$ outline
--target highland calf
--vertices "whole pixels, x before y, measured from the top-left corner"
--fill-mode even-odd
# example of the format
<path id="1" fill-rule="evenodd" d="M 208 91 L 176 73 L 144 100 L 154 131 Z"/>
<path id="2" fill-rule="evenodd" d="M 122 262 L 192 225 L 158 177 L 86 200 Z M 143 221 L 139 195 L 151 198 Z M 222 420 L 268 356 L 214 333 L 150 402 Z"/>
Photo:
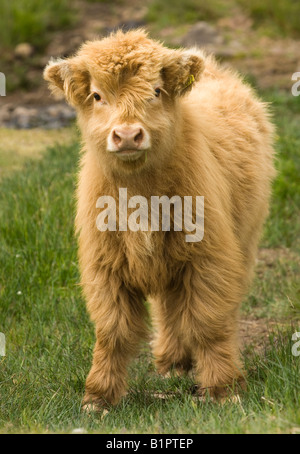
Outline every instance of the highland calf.
<path id="1" fill-rule="evenodd" d="M 233 71 L 219 67 L 215 60 L 198 49 L 172 50 L 149 38 L 143 30 L 124 32 L 119 31 L 104 39 L 85 43 L 74 57 L 50 62 L 45 71 L 45 77 L 54 91 L 63 92 L 68 102 L 76 108 L 84 145 L 78 186 L 76 227 L 79 237 L 79 258 L 82 284 L 89 312 L 96 327 L 96 341 L 92 367 L 86 382 L 85 402 L 100 406 L 118 403 L 126 391 L 126 373 L 129 361 L 137 352 L 140 342 L 147 337 L 147 313 L 144 300 L 149 300 L 155 328 L 153 351 L 159 373 L 166 374 L 171 368 L 183 373 L 193 367 L 199 394 L 206 390 L 214 397 L 222 396 L 227 390 L 244 381 L 245 373 L 240 359 L 237 335 L 239 306 L 250 281 L 263 223 L 267 215 L 273 169 L 272 128 L 266 107 Z M 119 216 L 119 188 L 126 188 L 128 197 L 141 196 L 150 202 L 152 196 L 166 197 L 204 196 L 204 215 L 205 229 L 202 241 L 187 243 L 185 230 L 177 231 L 171 223 L 170 231 L 151 231 L 123 229 L 100 231 L 95 223 L 100 209 L 95 205 L 101 196 L 111 196 L 116 202 L 118 222 Z"/>

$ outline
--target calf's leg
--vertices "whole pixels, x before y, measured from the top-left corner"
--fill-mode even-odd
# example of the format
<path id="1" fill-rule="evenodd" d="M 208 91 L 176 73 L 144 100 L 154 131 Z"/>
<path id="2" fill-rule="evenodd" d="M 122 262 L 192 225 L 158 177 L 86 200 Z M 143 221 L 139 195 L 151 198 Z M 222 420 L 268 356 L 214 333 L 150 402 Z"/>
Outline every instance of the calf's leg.
<path id="1" fill-rule="evenodd" d="M 188 344 L 188 338 L 182 330 L 182 312 L 181 299 L 183 295 L 176 295 L 175 299 L 171 293 L 167 292 L 163 297 L 150 298 L 150 303 L 154 320 L 155 330 L 155 337 L 153 343 L 153 352 L 155 359 L 155 364 L 159 373 L 166 376 L 171 371 L 178 375 L 183 375 L 192 368 L 192 359 L 191 350 Z"/>
<path id="2" fill-rule="evenodd" d="M 237 383 L 243 384 L 245 375 L 240 358 L 237 336 L 237 326 L 238 307 L 241 294 L 239 287 L 235 282 L 236 276 L 229 270 L 221 274 L 213 271 L 217 268 L 213 265 L 210 272 L 204 272 L 193 265 L 189 265 L 181 285 L 175 290 L 169 289 L 159 303 L 157 299 L 155 314 L 159 331 L 154 350 L 158 370 L 163 373 L 173 365 L 183 367 L 193 362 L 198 392 L 203 395 L 206 391 L 213 397 L 221 397 L 231 391 Z"/>
<path id="3" fill-rule="evenodd" d="M 103 287 L 103 282 L 100 290 L 92 291 L 89 296 L 88 307 L 96 326 L 96 342 L 94 350 L 92 367 L 86 381 L 86 391 L 84 399 L 85 406 L 91 403 L 97 408 L 111 404 L 115 406 L 126 392 L 127 367 L 130 360 L 136 352 L 141 339 L 145 338 L 147 332 L 145 323 L 146 311 L 141 296 L 133 291 L 129 290 L 123 285 L 114 283 L 114 291 L 111 286 Z"/>

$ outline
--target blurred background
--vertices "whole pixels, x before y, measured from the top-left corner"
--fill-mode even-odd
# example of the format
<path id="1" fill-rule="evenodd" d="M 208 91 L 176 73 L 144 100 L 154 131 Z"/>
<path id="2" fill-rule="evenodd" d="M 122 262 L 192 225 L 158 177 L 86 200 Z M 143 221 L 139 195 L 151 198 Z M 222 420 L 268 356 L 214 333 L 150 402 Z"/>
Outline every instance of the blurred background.
<path id="1" fill-rule="evenodd" d="M 300 68 L 300 0 L 294 0 L 48 0 L 0 0 L 0 72 L 6 75 L 6 96 L 0 96 L 0 331 L 6 335 L 6 357 L 0 357 L 0 432 L 67 432 L 79 428 L 106 433 L 129 432 L 168 433 L 300 433 L 300 357 L 292 355 L 292 344 L 300 332 L 300 100 L 299 76 Z M 276 130 L 275 140 L 277 176 L 274 182 L 270 213 L 261 242 L 254 281 L 242 305 L 240 327 L 241 350 L 248 372 L 248 391 L 236 405 L 215 406 L 199 402 L 191 396 L 192 382 L 188 379 L 163 379 L 155 375 L 149 346 L 145 345 L 138 361 L 133 364 L 130 374 L 130 392 L 124 403 L 99 420 L 81 413 L 80 408 L 85 378 L 89 370 L 95 333 L 89 321 L 78 285 L 77 246 L 73 228 L 75 207 L 74 196 L 79 155 L 79 139 L 73 110 L 63 102 L 52 98 L 42 76 L 44 67 L 51 57 L 66 57 L 72 55 L 83 41 L 104 36 L 118 28 L 129 29 L 143 26 L 152 36 L 173 47 L 198 45 L 213 53 L 222 64 L 237 69 L 265 102 L 269 103 Z"/>
<path id="2" fill-rule="evenodd" d="M 251 83 L 265 89 L 272 87 L 288 91 L 291 87 L 291 75 L 300 70 L 300 0 L 143 0 L 74 0 L 1 0 L 0 33 L 0 71 L 6 75 L 6 98 L 1 98 L 0 126 L 19 128 L 29 128 L 40 126 L 47 128 L 56 128 L 67 125 L 74 117 L 72 109 L 51 99 L 42 77 L 42 71 L 50 57 L 65 57 L 71 55 L 84 40 L 105 36 L 113 30 L 121 27 L 127 29 L 142 26 L 149 30 L 152 37 L 161 39 L 169 46 L 190 46 L 197 44 L 216 54 L 217 58 L 227 64 L 235 67 L 245 75 Z"/>

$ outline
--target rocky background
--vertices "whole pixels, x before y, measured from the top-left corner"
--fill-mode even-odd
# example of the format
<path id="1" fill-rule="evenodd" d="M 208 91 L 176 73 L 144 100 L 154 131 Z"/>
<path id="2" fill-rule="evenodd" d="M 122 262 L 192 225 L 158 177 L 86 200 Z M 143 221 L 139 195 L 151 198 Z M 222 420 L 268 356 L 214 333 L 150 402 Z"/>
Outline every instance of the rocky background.
<path id="1" fill-rule="evenodd" d="M 68 125 L 76 118 L 73 109 L 61 100 L 52 100 L 42 76 L 43 69 L 51 57 L 66 57 L 74 53 L 83 41 L 104 36 L 118 28 L 129 29 L 137 27 L 144 27 L 149 30 L 152 37 L 160 39 L 170 46 L 191 46 L 198 45 L 215 54 L 224 64 L 233 66 L 243 73 L 250 82 L 264 89 L 275 86 L 280 90 L 291 90 L 291 75 L 300 70 L 300 35 L 294 30 L 289 34 L 279 28 L 275 18 L 266 16 L 263 22 L 257 24 L 256 16 L 241 3 L 229 0 L 230 7 L 222 9 L 223 3 L 212 0 L 211 10 L 201 9 L 201 2 L 189 1 L 191 15 L 183 14 L 182 18 L 178 17 L 178 2 L 147 0 L 143 2 L 134 0 L 128 1 L 75 1 L 72 19 L 60 28 L 56 22 L 43 33 L 43 45 L 39 44 L 38 38 L 31 40 L 28 32 L 29 39 L 22 41 L 15 39 L 12 43 L 0 44 L 0 71 L 6 75 L 7 85 L 6 97 L 0 97 L 0 127 L 24 129 L 36 128 L 55 129 Z"/>

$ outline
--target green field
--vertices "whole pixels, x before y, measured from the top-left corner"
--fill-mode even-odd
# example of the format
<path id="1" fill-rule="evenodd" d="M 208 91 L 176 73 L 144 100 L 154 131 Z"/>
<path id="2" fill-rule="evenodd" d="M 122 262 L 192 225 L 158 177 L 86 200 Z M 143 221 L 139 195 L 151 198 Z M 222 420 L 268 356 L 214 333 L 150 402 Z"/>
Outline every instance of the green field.
<path id="1" fill-rule="evenodd" d="M 224 404 L 199 401 L 191 392 L 192 378 L 162 378 L 155 372 L 149 347 L 144 344 L 139 358 L 131 365 L 128 396 L 117 406 L 104 415 L 82 415 L 81 408 L 85 379 L 91 364 L 94 334 L 78 284 L 77 249 L 73 228 L 74 212 L 74 193 L 79 148 L 76 142 L 73 146 L 58 145 L 48 150 L 38 159 L 26 160 L 22 167 L 5 173 L 0 180 L 0 331 L 6 334 L 6 357 L 0 357 L 0 433 L 19 432 L 33 433 L 70 432 L 77 428 L 84 428 L 87 432 L 119 433 L 300 433 L 300 357 L 292 355 L 292 334 L 300 329 L 300 293 L 299 289 L 300 267 L 300 131 L 299 126 L 300 112 L 299 99 L 287 94 L 270 92 L 262 94 L 265 99 L 272 102 L 278 137 L 276 145 L 278 175 L 274 185 L 271 213 L 265 230 L 256 277 L 248 297 L 243 303 L 242 320 L 250 326 L 250 341 L 242 348 L 248 374 L 248 389 L 236 403 L 229 401 Z"/>

